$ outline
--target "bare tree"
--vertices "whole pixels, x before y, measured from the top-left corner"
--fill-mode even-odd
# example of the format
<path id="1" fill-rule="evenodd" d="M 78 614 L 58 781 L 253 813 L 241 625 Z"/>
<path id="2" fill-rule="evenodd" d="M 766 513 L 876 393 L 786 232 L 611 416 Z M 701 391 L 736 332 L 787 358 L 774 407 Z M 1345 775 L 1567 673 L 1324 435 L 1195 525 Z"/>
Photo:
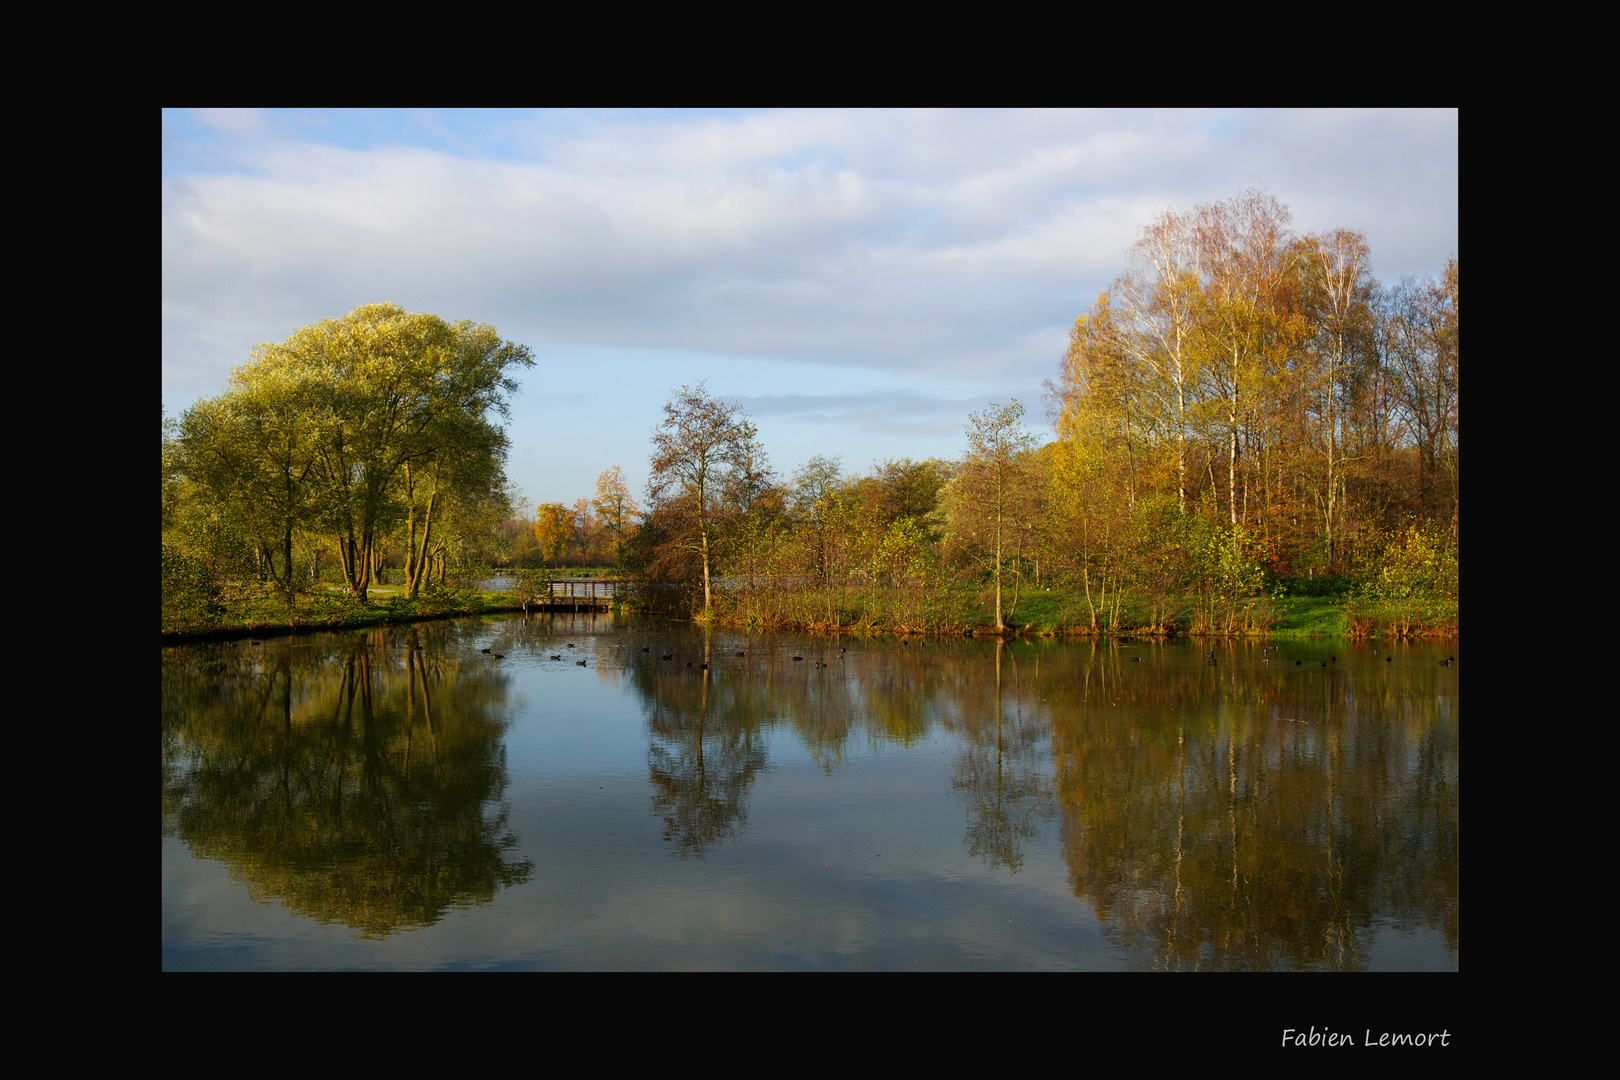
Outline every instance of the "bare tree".
<path id="1" fill-rule="evenodd" d="M 702 567 L 705 615 L 712 606 L 711 565 L 717 524 L 726 511 L 721 498 L 730 472 L 743 467 L 755 451 L 756 429 L 737 403 L 710 395 L 702 382 L 694 389 L 683 386 L 664 407 L 664 421 L 653 432 L 653 454 L 646 496 L 653 507 L 664 510 L 672 524 L 671 545 L 678 550 L 699 556 Z"/>

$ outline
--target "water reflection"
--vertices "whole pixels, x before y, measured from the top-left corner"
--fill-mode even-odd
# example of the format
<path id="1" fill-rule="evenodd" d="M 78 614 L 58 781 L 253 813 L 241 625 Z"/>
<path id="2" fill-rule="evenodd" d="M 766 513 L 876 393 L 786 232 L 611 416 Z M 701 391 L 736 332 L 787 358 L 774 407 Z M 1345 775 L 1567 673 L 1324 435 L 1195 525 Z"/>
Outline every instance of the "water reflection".
<path id="1" fill-rule="evenodd" d="M 663 821 L 663 839 L 683 858 L 692 854 L 700 858 L 712 847 L 737 840 L 747 819 L 747 797 L 756 775 L 766 767 L 766 749 L 758 718 L 762 715 L 746 681 L 728 679 L 722 683 L 708 677 L 713 655 L 710 641 L 704 640 L 701 661 L 690 661 L 693 668 L 645 665 L 633 673 L 633 683 L 643 700 L 649 737 L 648 767 L 653 813 Z"/>
<path id="2" fill-rule="evenodd" d="M 958 756 L 953 784 L 968 805 L 969 822 L 964 841 L 970 853 L 992 867 L 1005 867 L 1014 874 L 1023 867 L 1025 843 L 1038 836 L 1056 804 L 1050 770 L 1051 721 L 1045 709 L 1026 708 L 1019 663 L 1009 657 L 1006 685 L 1003 681 L 1004 642 L 993 644 L 993 682 L 989 683 L 991 702 L 968 710 L 961 727 L 965 745 Z"/>
<path id="3" fill-rule="evenodd" d="M 170 651 L 163 666 L 163 829 L 201 856 L 222 861 L 257 901 L 275 899 L 296 912 L 376 937 L 433 924 L 449 909 L 488 903 L 498 892 L 529 879 L 533 864 L 520 856 L 503 807 L 506 692 L 498 670 L 463 671 L 446 645 L 457 636 L 454 624 L 425 624 L 402 631 L 379 630 L 333 637 L 328 644 L 285 638 L 258 645 L 217 645 Z"/>
<path id="4" fill-rule="evenodd" d="M 937 642 L 763 636 L 580 614 L 419 624 L 412 628 L 164 650 L 163 825 L 197 856 L 221 861 L 252 896 L 378 940 L 497 902 L 550 957 L 557 891 L 588 881 L 595 910 L 656 912 L 681 924 L 676 950 L 737 948 L 734 926 L 707 938 L 681 920 L 682 904 L 716 906 L 760 920 L 766 965 L 780 962 L 788 929 L 867 906 L 873 887 L 904 888 L 968 959 L 983 954 L 975 918 L 948 916 L 954 902 L 1044 904 L 1053 927 L 1083 914 L 1117 966 L 1145 969 L 1363 970 L 1389 927 L 1434 935 L 1454 967 L 1459 946 L 1457 667 L 1440 668 L 1426 646 L 1386 656 L 1336 643 L 1216 647 L 1177 643 Z M 872 878 L 879 834 L 892 840 L 898 816 L 917 839 L 882 863 L 907 866 L 905 879 Z M 1063 966 L 1045 930 L 1033 929 L 1002 966 Z M 873 854 L 847 870 L 822 852 L 834 818 Z M 628 752 L 622 782 L 569 786 L 595 756 Z M 591 933 L 622 953 L 644 928 L 629 916 Z M 506 762 L 512 738 L 543 741 L 516 776 Z M 768 890 L 743 875 L 758 851 L 775 858 Z M 469 941 L 510 924 L 471 922 L 457 932 Z M 918 929 L 899 917 L 882 932 L 907 941 Z M 506 790 L 514 784 L 527 809 L 514 826 Z M 724 866 L 729 877 L 671 879 Z M 957 901 L 961 881 L 991 891 Z"/>
<path id="5" fill-rule="evenodd" d="M 1115 650 L 1099 649 L 1067 681 L 1052 686 L 1058 716 L 1053 731 L 1065 856 L 1075 894 L 1090 903 L 1135 966 L 1176 969 L 1361 969 L 1367 965 L 1365 943 L 1376 920 L 1439 929 L 1451 954 L 1458 950 L 1458 735 L 1450 691 L 1422 669 L 1380 670 L 1375 662 L 1254 665 L 1177 663 L 1149 652 L 1146 665 L 1132 664 Z"/>

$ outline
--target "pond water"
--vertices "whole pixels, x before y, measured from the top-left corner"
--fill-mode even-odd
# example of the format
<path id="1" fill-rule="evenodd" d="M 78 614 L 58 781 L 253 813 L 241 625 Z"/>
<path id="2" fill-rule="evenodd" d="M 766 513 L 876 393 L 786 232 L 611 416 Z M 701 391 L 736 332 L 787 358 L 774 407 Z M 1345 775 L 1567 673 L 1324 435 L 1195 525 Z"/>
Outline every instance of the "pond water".
<path id="1" fill-rule="evenodd" d="M 748 634 L 597 614 L 496 617 L 163 649 L 163 963 L 164 969 L 702 969 L 1456 970 L 1458 966 L 1459 722 L 1457 644 L 1360 647 L 1342 641 L 1263 644 L 931 641 Z"/>

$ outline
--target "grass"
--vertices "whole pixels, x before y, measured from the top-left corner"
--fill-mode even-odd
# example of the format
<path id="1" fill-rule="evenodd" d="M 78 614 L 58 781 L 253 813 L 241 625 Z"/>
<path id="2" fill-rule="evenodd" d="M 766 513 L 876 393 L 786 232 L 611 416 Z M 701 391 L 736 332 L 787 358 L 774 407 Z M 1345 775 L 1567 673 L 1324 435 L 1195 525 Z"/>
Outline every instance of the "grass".
<path id="1" fill-rule="evenodd" d="M 1342 638 L 1348 636 L 1349 626 L 1343 599 L 1335 597 L 1286 597 L 1272 601 L 1277 617 L 1272 629 L 1272 637 L 1302 638 L 1321 637 Z"/>
<path id="2" fill-rule="evenodd" d="M 518 610 L 520 605 L 506 594 L 460 589 L 426 591 L 413 601 L 405 597 L 403 587 L 387 586 L 367 590 L 372 603 L 360 605 L 346 591 L 324 589 L 295 597 L 290 607 L 271 591 L 255 586 L 227 592 L 205 608 L 174 610 L 166 605 L 161 638 L 165 644 L 185 641 L 235 638 L 365 626 Z"/>

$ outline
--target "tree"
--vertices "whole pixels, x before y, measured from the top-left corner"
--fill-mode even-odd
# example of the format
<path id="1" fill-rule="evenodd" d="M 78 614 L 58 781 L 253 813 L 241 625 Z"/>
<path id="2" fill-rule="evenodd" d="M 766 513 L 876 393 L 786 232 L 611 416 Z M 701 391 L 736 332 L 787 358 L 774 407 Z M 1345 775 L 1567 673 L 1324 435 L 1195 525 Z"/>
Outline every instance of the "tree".
<path id="1" fill-rule="evenodd" d="M 1026 408 L 1014 399 L 1007 405 L 971 414 L 966 430 L 970 448 L 951 487 L 952 529 L 961 545 L 992 568 L 995 593 L 995 630 L 1005 630 L 1002 612 L 1002 576 L 1007 549 L 1015 539 L 1013 530 L 1033 526 L 1034 494 L 1027 458 L 1039 440 L 1020 426 Z"/>
<path id="2" fill-rule="evenodd" d="M 837 566 L 842 529 L 848 515 L 840 474 L 841 460 L 816 454 L 792 476 L 792 507 L 798 532 L 805 546 L 808 565 L 823 588 L 832 586 Z"/>
<path id="3" fill-rule="evenodd" d="M 731 573 L 747 576 L 749 590 L 752 591 L 762 570 L 767 564 L 780 533 L 785 513 L 784 493 L 778 488 L 776 475 L 762 446 L 754 441 L 741 446 L 724 483 L 721 497 L 727 519 L 726 546 Z"/>
<path id="4" fill-rule="evenodd" d="M 559 503 L 540 504 L 537 509 L 537 519 L 532 529 L 543 560 L 557 560 L 565 553 L 569 535 L 571 514 L 567 507 Z"/>
<path id="5" fill-rule="evenodd" d="M 664 421 L 653 433 L 653 453 L 647 491 L 648 500 L 668 523 L 665 544 L 675 552 L 690 553 L 701 561 L 705 616 L 712 606 L 712 563 L 716 528 L 727 516 L 720 497 L 731 473 L 742 467 L 754 452 L 757 430 L 735 402 L 711 396 L 702 381 L 694 390 L 684 386 L 664 406 Z"/>
<path id="6" fill-rule="evenodd" d="M 630 494 L 620 467 L 614 466 L 599 475 L 596 484 L 596 498 L 591 502 L 600 521 L 613 538 L 614 555 L 617 562 L 622 556 L 623 546 L 634 528 L 634 518 L 640 511 Z"/>
<path id="7" fill-rule="evenodd" d="M 1370 251 L 1362 234 L 1340 228 L 1326 234 L 1304 237 L 1298 244 L 1297 267 L 1302 276 L 1307 325 L 1295 373 L 1295 384 L 1302 399 L 1300 412 L 1311 419 L 1312 431 L 1301 433 L 1303 442 L 1322 460 L 1322 471 L 1318 489 L 1326 562 L 1331 567 L 1339 562 L 1337 549 L 1348 455 L 1346 435 L 1360 373 L 1371 361 L 1373 320 L 1371 301 L 1376 285 L 1370 278 Z"/>
<path id="8" fill-rule="evenodd" d="M 940 492 L 953 473 L 953 464 L 936 458 L 918 462 L 908 458 L 888 460 L 874 467 L 872 479 L 879 487 L 879 501 L 885 523 L 908 518 L 921 522 L 935 510 Z"/>
<path id="9" fill-rule="evenodd" d="M 301 525 L 334 538 L 351 595 L 363 604 L 385 538 L 395 526 L 406 529 L 413 591 L 420 580 L 444 499 L 453 493 L 467 503 L 485 505 L 503 489 L 507 439 L 500 423 L 517 388 L 511 369 L 533 365 L 528 348 L 501 340 L 490 326 L 464 321 L 451 324 L 433 315 L 408 313 L 393 305 L 378 303 L 302 328 L 280 345 L 257 344 L 249 363 L 233 371 L 231 389 L 224 398 L 193 409 L 192 456 L 202 471 L 205 454 L 231 443 L 213 456 L 218 491 L 230 493 L 236 505 L 264 503 L 266 491 L 276 493 L 266 512 L 275 515 L 277 541 L 290 552 L 290 530 Z"/>
<path id="10" fill-rule="evenodd" d="M 249 366 L 235 371 L 229 391 L 217 399 L 200 401 L 186 411 L 179 424 L 183 468 L 188 478 L 206 494 L 209 503 L 251 537 L 261 576 L 270 578 L 289 603 L 294 589 L 293 550 L 295 532 L 312 527 L 316 515 L 319 418 L 313 404 L 309 376 L 301 372 Z"/>
<path id="11" fill-rule="evenodd" d="M 1130 252 L 1131 268 L 1115 284 L 1123 318 L 1114 349 L 1128 354 L 1140 371 L 1142 396 L 1154 404 L 1155 419 L 1173 442 L 1176 452 L 1178 505 L 1184 513 L 1187 505 L 1187 444 L 1190 410 L 1195 405 L 1199 360 L 1197 346 L 1197 319 L 1201 282 L 1195 218 L 1192 214 L 1169 211 L 1144 229 Z M 1099 300 L 1104 316 L 1107 312 L 1106 300 Z"/>
<path id="12" fill-rule="evenodd" d="M 1253 189 L 1232 200 L 1198 207 L 1195 226 L 1201 267 L 1205 280 L 1201 306 L 1201 332 L 1208 358 L 1208 373 L 1225 414 L 1228 473 L 1228 512 L 1233 526 L 1246 516 L 1250 487 L 1247 471 L 1239 494 L 1239 464 L 1244 427 L 1252 422 L 1265 377 L 1281 363 L 1292 333 L 1285 297 L 1292 257 L 1287 228 L 1292 213 L 1274 197 Z"/>

